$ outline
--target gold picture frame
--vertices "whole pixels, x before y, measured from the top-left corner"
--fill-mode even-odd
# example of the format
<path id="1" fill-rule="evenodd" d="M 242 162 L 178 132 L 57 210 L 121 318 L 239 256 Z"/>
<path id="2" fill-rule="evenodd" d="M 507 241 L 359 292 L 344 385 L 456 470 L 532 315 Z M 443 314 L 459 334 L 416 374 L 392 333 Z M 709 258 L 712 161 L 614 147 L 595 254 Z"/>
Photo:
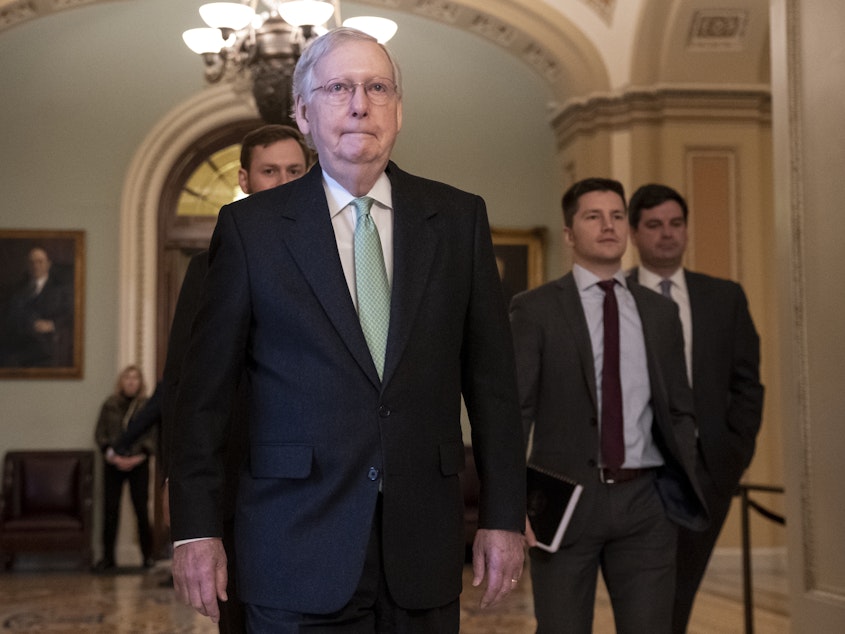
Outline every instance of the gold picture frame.
<path id="1" fill-rule="evenodd" d="M 85 236 L 83 231 L 49 230 L 20 230 L 0 229 L 0 379 L 30 379 L 81 378 L 83 374 L 83 338 L 84 328 Z"/>
<path id="2" fill-rule="evenodd" d="M 511 297 L 519 292 L 541 285 L 544 280 L 544 258 L 545 226 L 526 229 L 490 227 L 493 244 L 506 301 L 509 305 Z"/>

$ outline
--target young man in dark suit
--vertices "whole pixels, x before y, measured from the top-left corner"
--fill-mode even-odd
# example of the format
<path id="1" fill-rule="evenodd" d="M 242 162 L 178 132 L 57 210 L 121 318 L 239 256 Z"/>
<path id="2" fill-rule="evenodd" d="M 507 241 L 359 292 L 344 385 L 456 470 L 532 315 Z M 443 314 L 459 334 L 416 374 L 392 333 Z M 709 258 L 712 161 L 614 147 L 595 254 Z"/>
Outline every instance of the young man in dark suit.
<path id="1" fill-rule="evenodd" d="M 592 628 L 597 573 L 600 568 L 609 592 L 618 632 L 669 633 L 675 577 L 675 552 L 678 524 L 701 529 L 708 517 L 694 475 L 695 424 L 692 409 L 692 395 L 684 375 L 682 335 L 675 305 L 626 280 L 620 263 L 629 239 L 623 185 L 610 179 L 592 178 L 576 182 L 563 196 L 564 237 L 573 254 L 573 270 L 564 277 L 516 296 L 510 306 L 525 438 L 534 430 L 529 463 L 579 482 L 585 487 L 557 553 L 531 548 L 531 571 L 538 633 L 589 633 Z M 526 531 L 529 545 L 535 544 L 533 533 Z"/>
<path id="2" fill-rule="evenodd" d="M 170 485 L 175 587 L 182 600 L 216 621 L 218 597 L 225 598 L 226 554 L 220 539 L 220 493 L 225 474 L 221 458 L 232 394 L 244 369 L 249 382 L 248 459 L 239 479 L 235 528 L 239 589 L 250 631 L 458 632 L 464 549 L 461 472 L 465 456 L 460 424 L 461 394 L 466 400 L 481 488 L 480 519 L 474 547 L 474 584 L 487 583 L 482 605 L 492 605 L 512 591 L 522 571 L 525 479 L 513 354 L 483 199 L 442 184 L 410 175 L 388 160 L 403 120 L 399 69 L 387 49 L 360 31 L 340 28 L 318 38 L 305 49 L 293 77 L 296 122 L 318 151 L 319 162 L 305 177 L 222 208 L 211 245 L 208 271 L 181 378 Z"/>
<path id="3" fill-rule="evenodd" d="M 190 340 L 190 329 L 198 308 L 202 285 L 208 269 L 208 251 L 204 250 L 194 255 L 189 262 L 177 302 L 171 327 L 163 376 L 153 395 L 146 405 L 130 422 L 125 433 L 114 449 L 119 453 L 124 451 L 151 427 L 160 422 L 162 447 L 160 469 L 166 479 L 170 466 L 170 450 L 176 420 L 174 410 L 184 359 Z M 239 184 L 243 192 L 249 195 L 279 186 L 303 176 L 313 163 L 313 154 L 299 130 L 286 125 L 268 124 L 257 128 L 246 134 L 241 142 Z M 228 569 L 227 600 L 219 602 L 220 618 L 218 623 L 220 634 L 240 634 L 246 631 L 243 607 L 238 597 L 234 571 L 236 559 L 233 538 L 234 509 L 238 472 L 245 459 L 247 439 L 239 422 L 244 420 L 246 413 L 245 386 L 241 386 L 233 404 L 226 451 L 226 476 L 222 499 L 223 539 L 228 555 Z M 168 485 L 165 478 L 163 497 L 165 504 L 165 521 L 169 524 Z"/>
<path id="4" fill-rule="evenodd" d="M 664 185 L 650 184 L 639 188 L 631 198 L 629 214 L 632 241 L 639 251 L 641 266 L 633 270 L 630 277 L 644 286 L 668 296 L 678 304 L 684 331 L 687 372 L 693 389 L 698 436 L 697 475 L 711 514 L 711 525 L 703 532 L 682 529 L 679 534 L 677 576 L 673 631 L 678 634 L 685 633 L 695 597 L 741 476 L 753 457 L 756 437 L 761 424 L 764 391 L 759 378 L 759 339 L 750 314 L 745 294 L 738 283 L 683 269 L 682 260 L 687 244 L 688 204 L 677 191 Z"/>

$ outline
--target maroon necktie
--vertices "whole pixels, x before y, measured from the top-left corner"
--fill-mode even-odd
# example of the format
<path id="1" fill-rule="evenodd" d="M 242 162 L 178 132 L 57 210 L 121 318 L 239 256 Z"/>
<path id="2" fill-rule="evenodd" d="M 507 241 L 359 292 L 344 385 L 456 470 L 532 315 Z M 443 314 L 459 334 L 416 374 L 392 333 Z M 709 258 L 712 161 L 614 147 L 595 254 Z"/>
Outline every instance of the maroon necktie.
<path id="1" fill-rule="evenodd" d="M 611 469 L 620 468 L 624 461 L 623 409 L 619 365 L 620 352 L 619 337 L 619 317 L 618 306 L 614 289 L 615 279 L 598 282 L 605 295 L 603 306 L 604 344 L 602 373 L 601 436 L 601 453 L 604 466 Z"/>

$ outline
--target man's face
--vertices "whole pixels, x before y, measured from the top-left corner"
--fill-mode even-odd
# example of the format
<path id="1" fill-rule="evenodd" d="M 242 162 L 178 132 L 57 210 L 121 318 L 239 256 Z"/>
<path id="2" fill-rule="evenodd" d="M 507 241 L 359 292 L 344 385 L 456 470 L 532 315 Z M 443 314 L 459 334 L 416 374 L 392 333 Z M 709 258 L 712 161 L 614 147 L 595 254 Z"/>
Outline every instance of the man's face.
<path id="1" fill-rule="evenodd" d="M 618 194 L 608 191 L 593 191 L 582 195 L 578 201 L 578 209 L 574 216 L 572 226 L 563 228 L 566 242 L 573 248 L 574 261 L 589 270 L 619 265 L 627 245 L 628 233 L 628 225 L 624 202 Z"/>
<path id="2" fill-rule="evenodd" d="M 687 226 L 681 206 L 675 201 L 671 200 L 649 209 L 642 209 L 640 220 L 637 228 L 632 228 L 631 235 L 633 243 L 637 248 L 643 265 L 650 269 L 670 269 L 674 270 L 680 267 L 688 239 L 687 234 Z"/>
<path id="3" fill-rule="evenodd" d="M 28 266 L 30 274 L 33 279 L 39 279 L 48 275 L 51 263 L 49 258 L 44 250 L 39 248 L 35 248 L 28 254 Z"/>
<path id="4" fill-rule="evenodd" d="M 321 166 L 334 178 L 342 182 L 346 177 L 354 179 L 364 167 L 382 169 L 386 165 L 401 126 L 402 114 L 401 100 L 398 95 L 391 97 L 386 104 L 377 105 L 372 103 L 362 85 L 357 87 L 348 102 L 340 105 L 330 105 L 323 90 L 316 90 L 306 97 L 308 104 L 301 99 L 297 100 L 296 119 L 300 130 L 305 134 L 310 134 L 320 159 Z M 367 81 L 377 77 L 394 80 L 393 67 L 382 48 L 373 41 L 345 41 L 318 61 L 313 70 L 313 87 L 323 86 L 328 80 L 340 79 L 354 83 Z"/>
<path id="5" fill-rule="evenodd" d="M 302 147 L 295 139 L 284 139 L 265 146 L 256 146 L 251 149 L 251 159 L 249 171 L 240 167 L 238 178 L 241 189 L 247 194 L 251 194 L 281 185 L 301 177 L 306 171 L 306 160 Z"/>

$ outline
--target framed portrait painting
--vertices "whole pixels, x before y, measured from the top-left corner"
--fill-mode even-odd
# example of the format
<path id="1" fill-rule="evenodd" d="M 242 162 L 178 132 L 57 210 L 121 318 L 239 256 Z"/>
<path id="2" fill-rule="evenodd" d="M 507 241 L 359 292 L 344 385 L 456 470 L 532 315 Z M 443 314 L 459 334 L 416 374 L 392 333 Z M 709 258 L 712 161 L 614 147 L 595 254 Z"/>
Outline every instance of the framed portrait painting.
<path id="1" fill-rule="evenodd" d="M 544 273 L 544 245 L 545 227 L 526 229 L 507 229 L 491 227 L 493 245 L 507 306 L 514 294 L 542 284 Z"/>
<path id="2" fill-rule="evenodd" d="M 84 291 L 85 240 L 83 231 L 21 230 L 0 229 L 0 378 L 30 379 L 81 378 L 83 371 Z"/>

